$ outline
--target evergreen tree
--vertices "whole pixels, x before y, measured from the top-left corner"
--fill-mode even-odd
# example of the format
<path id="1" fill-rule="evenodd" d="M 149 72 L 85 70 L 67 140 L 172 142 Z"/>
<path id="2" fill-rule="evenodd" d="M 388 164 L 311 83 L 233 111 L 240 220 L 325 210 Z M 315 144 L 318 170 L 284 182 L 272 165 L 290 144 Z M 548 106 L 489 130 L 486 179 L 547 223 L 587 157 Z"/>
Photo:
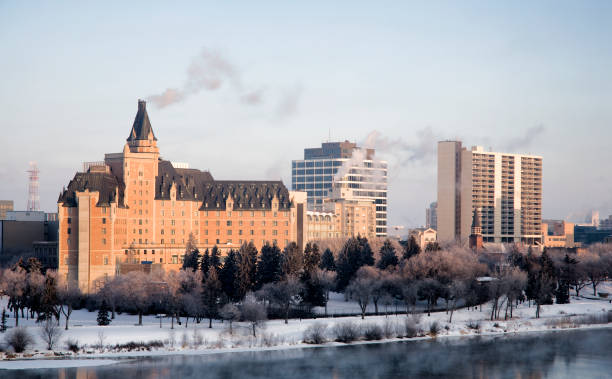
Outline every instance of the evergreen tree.
<path id="1" fill-rule="evenodd" d="M 199 252 L 197 248 L 197 243 L 194 235 L 190 232 L 186 247 L 185 254 L 182 268 L 184 270 L 191 269 L 194 273 L 198 269 L 199 263 Z"/>
<path id="2" fill-rule="evenodd" d="M 576 281 L 576 266 L 578 262 L 576 259 L 571 257 L 566 253 L 561 266 L 559 270 L 559 275 L 558 286 L 555 295 L 557 304 L 566 304 L 570 302 L 570 295 L 569 297 L 570 286 L 575 285 Z"/>
<path id="3" fill-rule="evenodd" d="M 259 259 L 257 263 L 257 284 L 258 288 L 267 283 L 277 282 L 281 279 L 282 273 L 282 264 L 281 253 L 276 244 L 272 245 L 267 243 L 262 247 Z"/>
<path id="4" fill-rule="evenodd" d="M 336 262 L 337 280 L 337 288 L 340 290 L 344 290 L 357 271 L 363 266 L 367 265 L 372 266 L 374 262 L 373 254 L 367 239 L 359 237 L 355 238 L 351 238 L 347 240 L 340 253 Z"/>
<path id="5" fill-rule="evenodd" d="M 40 319 L 46 320 L 52 318 L 56 313 L 56 306 L 58 305 L 57 288 L 55 276 L 51 275 L 46 275 L 44 287 L 40 302 L 39 309 L 39 315 Z"/>
<path id="6" fill-rule="evenodd" d="M 407 259 L 420 253 L 421 249 L 413 235 L 411 235 L 404 247 L 403 259 Z"/>
<path id="7" fill-rule="evenodd" d="M 6 309 L 3 309 L 0 324 L 0 332 L 3 333 L 7 330 L 7 316 Z"/>
<path id="8" fill-rule="evenodd" d="M 245 296 L 247 292 L 251 290 L 255 287 L 257 279 L 257 262 L 258 252 L 253 242 L 249 242 L 242 245 L 239 251 L 239 268 L 238 279 L 239 283 L 237 296 L 241 299 Z"/>
<path id="9" fill-rule="evenodd" d="M 334 256 L 332 251 L 328 248 L 327 248 L 322 255 L 319 267 L 322 269 L 330 271 L 334 271 L 336 270 L 336 266 Z"/>
<path id="10" fill-rule="evenodd" d="M 307 244 L 304 250 L 304 270 L 310 272 L 317 268 L 321 262 L 321 256 L 318 245 L 315 243 L 307 243 Z"/>
<path id="11" fill-rule="evenodd" d="M 382 270 L 385 270 L 387 267 L 392 266 L 394 267 L 398 265 L 399 262 L 396 253 L 395 249 L 392 244 L 390 240 L 386 239 L 383 245 L 380 250 L 380 258 L 377 264 L 377 267 Z"/>
<path id="12" fill-rule="evenodd" d="M 282 265 L 283 277 L 286 277 L 290 275 L 297 276 L 303 268 L 304 261 L 304 257 L 303 253 L 300 249 L 295 242 L 290 242 L 283 250 L 281 258 L 282 260 Z"/>
<path id="13" fill-rule="evenodd" d="M 441 248 L 438 242 L 429 242 L 426 246 L 425 250 L 426 252 L 435 251 L 440 251 L 441 249 Z"/>
<path id="14" fill-rule="evenodd" d="M 325 289 L 318 279 L 319 278 L 315 275 L 315 271 L 304 271 L 300 277 L 300 281 L 302 282 L 303 286 L 301 294 L 302 302 L 303 303 L 311 307 L 318 306 L 325 306 L 327 301 Z"/>
<path id="15" fill-rule="evenodd" d="M 202 296 L 202 301 L 204 305 L 205 314 L 209 319 L 209 328 L 212 328 L 212 319 L 216 317 L 218 313 L 218 300 L 222 290 L 220 280 L 219 282 L 217 271 L 214 267 L 211 266 L 206 279 L 203 285 Z"/>
<path id="16" fill-rule="evenodd" d="M 97 324 L 100 326 L 105 326 L 109 325 L 111 321 L 109 315 L 109 308 L 105 300 L 103 300 L 97 315 Z"/>
<path id="17" fill-rule="evenodd" d="M 242 297 L 239 292 L 239 284 L 238 275 L 239 269 L 238 265 L 239 253 L 231 249 L 224 261 L 224 263 L 219 273 L 219 281 L 221 282 L 222 290 L 230 300 L 235 302 L 240 301 Z"/>
<path id="18" fill-rule="evenodd" d="M 208 249 L 206 249 L 201 259 L 200 268 L 200 269 L 202 273 L 202 280 L 203 282 L 206 278 L 210 267 L 210 254 Z"/>
<path id="19" fill-rule="evenodd" d="M 221 259 L 219 250 L 217 246 L 215 245 L 212 249 L 210 259 L 210 267 L 215 269 L 218 273 L 221 268 Z"/>

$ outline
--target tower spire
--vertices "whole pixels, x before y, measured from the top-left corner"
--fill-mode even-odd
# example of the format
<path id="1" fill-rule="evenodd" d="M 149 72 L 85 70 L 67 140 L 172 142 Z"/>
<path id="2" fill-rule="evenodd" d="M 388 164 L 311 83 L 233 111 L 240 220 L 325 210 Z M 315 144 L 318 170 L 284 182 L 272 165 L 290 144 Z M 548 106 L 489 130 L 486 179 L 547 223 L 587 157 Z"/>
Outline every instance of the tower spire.
<path id="1" fill-rule="evenodd" d="M 152 139 L 153 141 L 157 141 L 152 128 L 146 109 L 146 101 L 139 99 L 138 102 L 138 109 L 130 134 L 126 141 L 131 142 L 138 140 L 147 140 Z"/>

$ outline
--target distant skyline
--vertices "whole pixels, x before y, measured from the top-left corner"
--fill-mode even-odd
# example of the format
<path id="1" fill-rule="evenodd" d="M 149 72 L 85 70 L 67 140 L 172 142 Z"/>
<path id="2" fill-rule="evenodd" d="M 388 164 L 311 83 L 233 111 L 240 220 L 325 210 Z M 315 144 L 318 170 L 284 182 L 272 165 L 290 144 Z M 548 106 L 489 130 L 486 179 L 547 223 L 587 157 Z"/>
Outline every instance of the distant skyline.
<path id="1" fill-rule="evenodd" d="M 315 147 L 328 140 L 364 142 L 370 136 L 379 157 L 389 161 L 389 225 L 424 226 L 426 207 L 436 199 L 436 141 L 457 138 L 466 146 L 479 145 L 498 151 L 543 155 L 543 218 L 581 220 L 594 208 L 603 219 L 612 213 L 612 178 L 610 171 L 612 131 L 612 3 L 607 1 L 423 2 L 311 2 L 296 4 L 277 1 L 249 2 L 197 2 L 174 5 L 162 2 L 0 2 L 0 38 L 2 83 L 0 89 L 0 199 L 14 200 L 16 210 L 26 209 L 28 162 L 37 160 L 40 171 L 40 200 L 43 211 L 55 211 L 58 194 L 85 162 L 102 160 L 105 153 L 121 152 L 135 115 L 139 97 L 149 100 L 148 111 L 164 159 L 189 163 L 192 168 L 209 169 L 216 179 L 282 179 L 287 187 L 291 186 L 291 159 L 302 159 L 304 148 Z"/>

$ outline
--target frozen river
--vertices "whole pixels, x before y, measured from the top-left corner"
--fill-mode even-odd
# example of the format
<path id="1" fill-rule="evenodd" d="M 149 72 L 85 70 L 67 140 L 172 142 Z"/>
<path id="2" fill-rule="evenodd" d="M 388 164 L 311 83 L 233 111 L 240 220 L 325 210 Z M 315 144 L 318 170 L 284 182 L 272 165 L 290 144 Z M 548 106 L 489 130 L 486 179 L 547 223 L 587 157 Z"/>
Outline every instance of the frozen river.
<path id="1" fill-rule="evenodd" d="M 289 350 L 205 355 L 171 356 L 120 360 L 117 364 L 93 367 L 38 369 L 0 371 L 0 378 L 125 378 L 264 378 L 268 379 L 293 378 L 395 378 L 412 377 L 437 378 L 442 377 L 467 378 L 612 378 L 612 329 L 593 329 L 543 333 L 533 333 L 511 336 L 464 338 L 442 338 L 435 340 Z"/>

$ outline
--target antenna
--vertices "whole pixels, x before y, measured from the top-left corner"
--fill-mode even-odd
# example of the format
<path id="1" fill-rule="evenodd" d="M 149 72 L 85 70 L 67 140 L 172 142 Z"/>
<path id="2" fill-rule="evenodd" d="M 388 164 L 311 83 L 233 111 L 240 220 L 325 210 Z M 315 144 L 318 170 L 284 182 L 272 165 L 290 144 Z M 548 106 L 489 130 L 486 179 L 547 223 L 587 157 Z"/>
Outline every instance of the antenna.
<path id="1" fill-rule="evenodd" d="M 27 207 L 27 211 L 40 211 L 39 182 L 39 171 L 36 162 L 33 161 L 29 163 L 30 169 L 26 171 L 29 175 L 29 180 L 28 191 L 29 193 Z"/>

